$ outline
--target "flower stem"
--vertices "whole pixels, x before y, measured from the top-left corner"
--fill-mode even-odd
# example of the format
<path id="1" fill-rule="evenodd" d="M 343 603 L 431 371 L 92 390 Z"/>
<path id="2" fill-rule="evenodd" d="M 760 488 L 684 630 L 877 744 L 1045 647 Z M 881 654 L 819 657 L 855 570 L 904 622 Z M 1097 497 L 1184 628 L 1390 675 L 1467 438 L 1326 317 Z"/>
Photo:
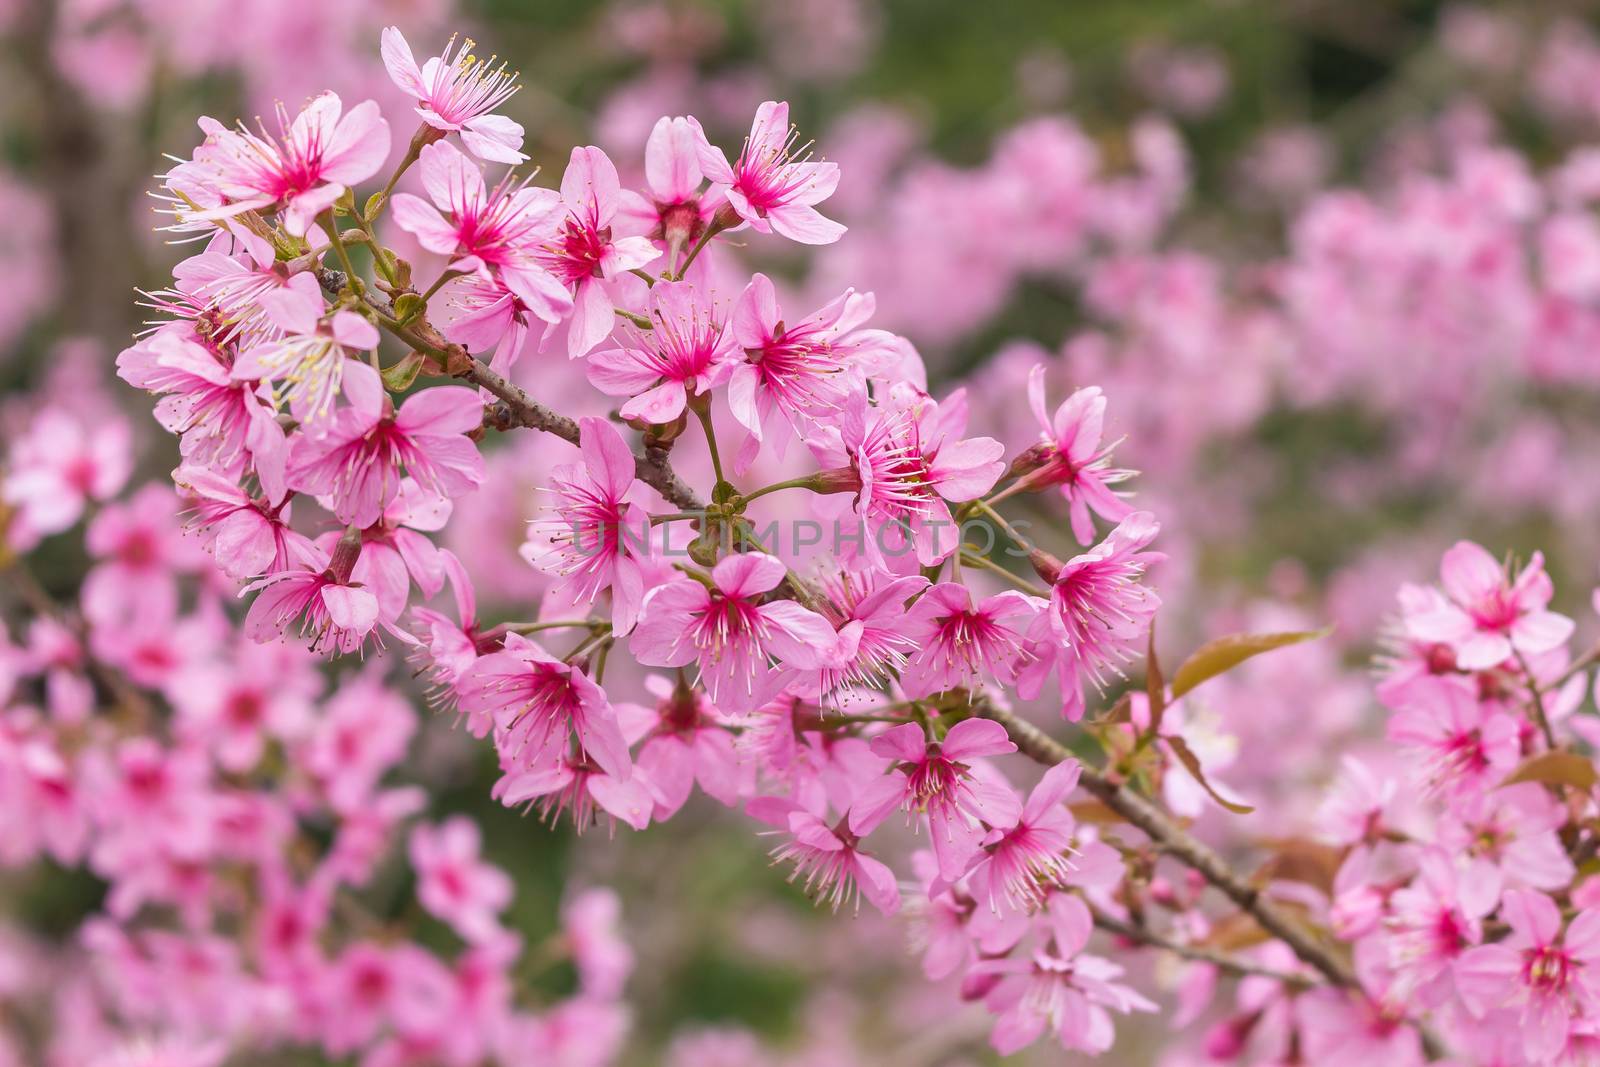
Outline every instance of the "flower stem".
<path id="1" fill-rule="evenodd" d="M 746 504 L 768 494 L 787 489 L 796 488 L 814 489 L 815 481 L 811 475 L 787 480 L 771 484 L 741 495 L 741 502 Z"/>
<path id="2" fill-rule="evenodd" d="M 959 554 L 961 562 L 989 571 L 1003 578 L 1021 590 L 1035 596 L 1048 597 L 1049 592 L 1015 574 L 986 557 L 962 550 Z"/>

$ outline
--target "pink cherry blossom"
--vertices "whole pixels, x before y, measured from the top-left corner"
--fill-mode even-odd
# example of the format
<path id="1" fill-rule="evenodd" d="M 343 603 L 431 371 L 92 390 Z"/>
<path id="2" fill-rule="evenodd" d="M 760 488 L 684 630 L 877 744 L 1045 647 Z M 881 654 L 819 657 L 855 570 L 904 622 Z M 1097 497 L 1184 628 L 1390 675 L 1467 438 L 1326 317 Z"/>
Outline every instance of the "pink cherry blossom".
<path id="1" fill-rule="evenodd" d="M 838 664 L 823 667 L 820 693 L 831 694 L 848 687 L 873 688 L 904 668 L 909 655 L 917 648 L 916 639 L 906 632 L 907 602 L 928 587 L 928 580 L 920 575 L 880 580 L 874 571 L 840 571 L 823 577 L 818 583 L 826 597 L 819 606 L 823 615 L 837 628 Z"/>
<path id="2" fill-rule="evenodd" d="M 1553 585 L 1544 571 L 1542 554 L 1536 553 L 1514 578 L 1480 546 L 1463 540 L 1446 553 L 1440 570 L 1445 597 L 1435 599 L 1427 609 L 1406 615 L 1407 629 L 1416 637 L 1448 643 L 1455 649 L 1457 664 L 1463 669 L 1472 670 L 1496 667 L 1515 655 L 1531 656 L 1544 653 L 1565 642 L 1575 626 L 1570 618 L 1548 611 Z"/>
<path id="3" fill-rule="evenodd" d="M 453 35 L 440 56 L 430 58 L 419 68 L 409 46 L 399 29 L 390 25 L 381 32 L 381 48 L 384 65 L 395 84 L 417 101 L 416 111 L 426 124 L 438 130 L 459 133 L 463 143 L 478 159 L 515 165 L 528 159 L 521 151 L 523 128 L 505 116 L 490 114 L 518 90 L 516 72 L 509 72 L 504 62 L 496 66 L 492 56 L 487 61 L 473 54 L 474 41 L 467 39 L 456 53 L 456 39 Z"/>
<path id="4" fill-rule="evenodd" d="M 418 169 L 428 200 L 403 192 L 393 198 L 394 221 L 429 251 L 452 257 L 450 270 L 475 276 L 482 285 L 500 284 L 513 295 L 522 309 L 553 325 L 573 312 L 572 298 L 562 281 L 551 275 L 539 258 L 544 245 L 555 239 L 565 207 L 562 198 L 553 191 L 506 179 L 490 190 L 479 167 L 446 141 L 424 146 L 419 156 Z"/>
<path id="5" fill-rule="evenodd" d="M 759 601 L 762 596 L 783 582 L 786 570 L 782 562 L 770 555 L 751 553 L 728 556 L 716 564 L 707 583 L 685 578 L 657 587 L 646 597 L 630 648 L 642 664 L 664 667 L 679 667 L 698 662 L 702 684 L 718 709 L 731 715 L 749 711 L 773 698 L 786 681 L 771 665 L 771 658 L 801 671 L 821 669 L 832 661 L 837 646 L 833 630 L 821 616 L 789 600 Z"/>
<path id="6" fill-rule="evenodd" d="M 660 425 L 670 423 L 683 413 L 690 398 L 701 396 L 727 381 L 735 356 L 734 340 L 725 321 L 705 293 L 689 282 L 659 283 L 650 290 L 650 330 L 634 330 L 624 346 L 595 352 L 588 358 L 588 377 L 592 384 L 609 395 L 631 397 L 620 409 L 621 416 Z"/>
<path id="7" fill-rule="evenodd" d="M 555 497 L 549 517 L 532 522 L 521 554 L 535 567 L 562 576 L 561 586 L 574 602 L 591 603 L 603 590 L 612 592 L 612 630 L 620 636 L 633 630 L 646 589 L 638 557 L 650 553 L 651 527 L 646 510 L 630 500 L 635 484 L 635 458 L 615 428 L 599 418 L 586 418 L 580 421 L 580 445 L 584 466 L 564 466 L 552 472 L 551 481 Z"/>
<path id="8" fill-rule="evenodd" d="M 609 335 L 614 325 L 614 303 L 606 288 L 607 282 L 628 270 L 645 266 L 658 256 L 648 239 L 641 236 L 613 236 L 613 223 L 619 207 L 620 184 L 614 164 L 599 147 L 574 147 L 561 184 L 562 199 L 569 214 L 541 259 L 547 270 L 571 289 L 574 310 L 568 326 L 568 355 L 575 357 L 586 354 Z"/>
<path id="9" fill-rule="evenodd" d="M 133 468 L 128 425 L 120 419 L 89 427 L 62 408 L 47 408 L 36 416 L 12 449 L 11 463 L 0 484 L 0 500 L 17 511 L 6 533 L 12 545 L 27 548 L 43 537 L 68 529 L 80 518 L 87 504 L 106 500 L 121 489 Z"/>
<path id="10" fill-rule="evenodd" d="M 1001 592 L 975 603 L 970 589 L 958 583 L 942 583 L 927 590 L 907 612 L 903 633 L 912 640 L 918 650 L 911 654 L 900 679 L 908 696 L 927 696 L 958 687 L 974 687 L 992 679 L 1002 685 L 1014 684 L 1024 656 L 1025 635 L 1041 608 L 1037 599 L 1016 591 Z"/>
<path id="11" fill-rule="evenodd" d="M 983 825 L 1014 825 L 1021 812 L 1017 794 L 1003 782 L 972 774 L 969 760 L 1017 751 L 999 723 L 973 718 L 953 725 L 942 741 L 928 740 L 919 724 L 910 723 L 894 727 L 872 740 L 873 752 L 898 762 L 899 766 L 864 789 L 851 809 L 850 831 L 865 837 L 895 808 L 925 812 L 940 876 L 950 883 L 961 877 L 982 843 Z"/>
<path id="12" fill-rule="evenodd" d="M 881 564 L 888 557 L 902 560 L 913 549 L 916 561 L 926 566 L 941 561 L 956 549 L 960 537 L 947 503 L 973 500 L 985 494 L 1004 470 L 1003 445 L 989 437 L 962 438 L 967 420 L 966 394 L 959 390 L 940 404 L 915 389 L 897 389 L 887 405 L 867 408 L 863 393 L 856 391 L 834 424 L 823 427 L 810 447 L 820 463 L 834 465 L 850 477 L 844 484 L 854 493 L 853 510 L 868 531 L 866 556 Z"/>
<path id="13" fill-rule="evenodd" d="M 515 633 L 506 634 L 504 650 L 481 657 L 463 673 L 456 686 L 460 705 L 479 737 L 493 725 L 497 747 L 521 768 L 547 766 L 564 756 L 570 737 L 575 735 L 578 751 L 591 758 L 609 774 L 621 780 L 628 779 L 632 762 L 615 713 L 602 690 L 580 669 L 550 657 L 538 644 Z"/>
<path id="14" fill-rule="evenodd" d="M 223 360 L 196 341 L 173 329 L 166 329 L 124 351 L 117 357 L 118 375 L 130 384 L 162 396 L 155 409 L 156 418 L 167 431 L 181 436 L 180 450 L 187 462 L 228 472 L 238 472 L 246 462 L 253 466 L 273 499 L 282 499 L 285 438 L 270 403 L 271 391 L 257 383 L 236 380 Z"/>
<path id="15" fill-rule="evenodd" d="M 1036 553 L 1036 567 L 1051 585 L 1050 606 L 1030 632 L 1038 659 L 1029 672 L 1036 675 L 1055 665 L 1061 689 L 1063 715 L 1076 722 L 1084 713 L 1083 680 L 1087 678 L 1103 689 L 1106 670 L 1117 671 L 1144 639 L 1161 600 L 1140 581 L 1147 567 L 1166 558 L 1160 553 L 1144 551 L 1160 529 L 1150 512 L 1129 514 L 1099 545 L 1061 565 Z M 1034 684 L 1024 688 L 1036 692 Z"/>
<path id="16" fill-rule="evenodd" d="M 1573 1014 L 1592 1014 L 1600 1004 L 1600 912 L 1588 910 L 1579 913 L 1564 930 L 1560 910 L 1548 896 L 1531 890 L 1508 891 L 1502 912 L 1512 931 L 1504 941 L 1471 949 L 1459 961 L 1456 977 L 1466 1004 L 1477 1016 L 1506 1005 L 1520 1018 L 1525 1053 L 1531 1062 L 1553 1062 L 1566 1047 Z"/>
<path id="17" fill-rule="evenodd" d="M 400 491 L 402 470 L 428 492 L 448 498 L 472 491 L 484 478 L 483 460 L 465 434 L 482 426 L 482 404 L 473 390 L 451 387 L 429 389 L 408 398 L 396 412 L 377 373 L 364 364 L 354 363 L 345 374 L 345 389 L 352 403 L 336 412 L 319 435 L 299 435 L 293 445 L 287 473 L 289 485 L 298 491 L 331 498 L 331 510 L 340 521 L 362 527 L 375 524 Z"/>
<path id="18" fill-rule="evenodd" d="M 739 218 L 761 233 L 773 232 L 803 244 L 820 245 L 837 241 L 847 228 L 822 216 L 813 206 L 831 196 L 840 181 L 837 163 L 811 161 L 807 152 L 809 144 L 797 147 L 798 134 L 789 124 L 789 104 L 767 101 L 758 107 L 751 131 L 736 162 L 731 166 L 723 152 L 710 144 L 696 119 L 688 119 L 696 137 L 700 169 L 713 184 L 713 190 L 723 194 Z"/>
<path id="19" fill-rule="evenodd" d="M 973 867 L 969 876 L 974 895 L 989 911 L 1030 910 L 1044 903 L 1048 886 L 1064 884 L 1071 871 L 1071 855 L 1075 820 L 1062 803 L 1076 786 L 1082 767 L 1073 759 L 1052 767 L 1032 790 L 1016 821 L 1000 821 L 983 842 L 984 853 Z"/>
<path id="20" fill-rule="evenodd" d="M 666 246 L 669 265 L 675 264 L 680 253 L 700 239 L 710 225 L 723 198 L 713 194 L 702 195 L 703 174 L 698 156 L 695 129 L 687 118 L 662 116 L 655 124 L 645 144 L 644 155 L 645 176 L 650 195 L 646 197 L 628 190 L 623 190 L 620 211 L 638 231 Z"/>
<path id="21" fill-rule="evenodd" d="M 435 827 L 420 825 L 413 829 L 409 839 L 409 857 L 418 874 L 417 898 L 428 911 L 443 920 L 469 941 L 480 942 L 494 938 L 501 932 L 497 916 L 511 901 L 513 889 L 511 879 L 504 871 L 480 860 L 481 838 L 476 824 L 459 815 Z"/>
<path id="22" fill-rule="evenodd" d="M 174 472 L 173 481 L 191 515 L 190 528 L 198 531 L 217 564 L 230 578 L 247 579 L 273 571 L 288 570 L 299 564 L 311 564 L 320 555 L 309 540 L 288 526 L 288 501 L 276 507 L 243 491 L 233 480 L 206 469 L 186 466 Z"/>
<path id="23" fill-rule="evenodd" d="M 349 352 L 376 349 L 381 338 L 374 326 L 355 312 L 337 309 L 324 324 L 322 317 L 325 307 L 315 280 L 308 275 L 296 275 L 307 280 L 303 285 L 293 283 L 262 298 L 268 313 L 284 332 L 280 339 L 262 343 L 240 354 L 230 373 L 234 379 L 247 382 L 285 382 L 282 392 L 295 419 L 309 426 L 320 428 L 331 418 L 335 401 L 341 390 Z"/>
<path id="24" fill-rule="evenodd" d="M 648 826 L 658 801 L 649 772 L 638 765 L 624 780 L 614 777 L 593 761 L 581 755 L 564 754 L 552 762 L 548 761 L 527 770 L 512 769 L 496 783 L 492 793 L 506 806 L 538 805 L 543 820 L 553 823 L 564 813 L 570 815 L 575 831 L 581 833 L 595 822 L 601 811 L 639 831 Z"/>
<path id="25" fill-rule="evenodd" d="M 972 974 L 997 976 L 999 980 L 985 998 L 987 1008 L 998 1016 L 989 1041 L 1004 1056 L 1030 1045 L 1049 1031 L 1065 1049 L 1097 1054 L 1111 1047 L 1114 1029 L 1107 1009 L 1124 1014 L 1133 1011 L 1154 1012 L 1157 1006 L 1117 980 L 1124 970 L 1106 959 L 1082 953 L 1093 924 L 1088 908 L 1076 897 L 1055 894 L 1050 897 L 1049 918 L 1051 945 L 1035 949 L 1031 957 L 979 962 L 972 970 Z"/>
<path id="26" fill-rule="evenodd" d="M 849 830 L 843 817 L 831 828 L 817 812 L 777 797 L 758 797 L 747 805 L 747 813 L 778 829 L 785 839 L 771 851 L 775 862 L 795 865 L 789 880 L 803 879 L 806 892 L 820 902 L 827 902 L 835 912 L 846 902 L 858 911 L 862 896 L 886 915 L 893 915 L 900 907 L 900 894 L 892 870 L 879 860 L 859 849 L 859 838 Z"/>
<path id="27" fill-rule="evenodd" d="M 1406 688 L 1404 704 L 1389 720 L 1388 736 L 1397 743 L 1419 750 L 1428 761 L 1422 771 L 1430 781 L 1457 791 L 1476 791 L 1497 783 L 1515 766 L 1521 755 L 1520 729 L 1512 716 L 1492 711 L 1479 701 L 1468 685 L 1455 678 L 1426 678 Z"/>
<path id="28" fill-rule="evenodd" d="M 245 619 L 244 632 L 254 641 L 265 642 L 282 636 L 297 623 L 301 637 L 310 637 L 312 649 L 345 655 L 360 649 L 379 621 L 379 604 L 374 594 L 350 583 L 349 573 L 354 564 L 354 550 L 341 541 L 332 561 L 325 556 L 303 569 L 294 568 L 272 573 L 248 585 L 244 591 L 258 593 Z"/>
<path id="29" fill-rule="evenodd" d="M 886 334 L 859 329 L 871 315 L 875 304 L 871 297 L 849 290 L 813 314 L 792 322 L 784 318 L 772 283 L 764 274 L 757 273 L 739 298 L 732 317 L 732 333 L 745 358 L 733 370 L 728 381 L 729 405 L 735 417 L 752 435 L 740 454 L 740 467 L 747 467 L 763 445 L 769 445 L 779 459 L 783 458 L 790 440 L 809 417 L 825 418 L 843 406 L 851 383 L 846 373 L 858 348 L 864 349 Z"/>
<path id="30" fill-rule="evenodd" d="M 293 235 L 304 236 L 315 217 L 332 206 L 347 189 L 374 175 L 383 165 L 390 147 L 389 129 L 374 101 L 366 101 L 345 113 L 338 95 L 326 91 L 312 100 L 292 121 L 279 105 L 280 135 L 275 139 L 263 129 L 259 136 L 242 127 L 232 131 L 211 119 L 201 120 L 208 140 L 195 157 L 213 169 L 218 189 L 229 201 L 224 205 L 196 216 L 223 220 L 244 211 L 271 208 L 283 211 L 285 228 Z"/>
<path id="31" fill-rule="evenodd" d="M 732 806 L 754 786 L 749 766 L 741 764 L 727 718 L 719 713 L 705 695 L 681 682 L 676 686 L 653 674 L 645 683 L 657 700 L 653 708 L 644 709 L 649 728 L 639 752 L 639 765 L 653 783 L 657 795 L 656 818 L 668 819 L 686 803 L 694 785 L 722 804 Z"/>
<path id="32" fill-rule="evenodd" d="M 1095 539 L 1091 511 L 1109 521 L 1120 522 L 1133 511 L 1111 487 L 1132 478 L 1134 471 L 1110 468 L 1110 452 L 1113 445 L 1101 446 L 1107 400 L 1097 386 L 1078 390 L 1058 407 L 1053 417 L 1049 417 L 1045 402 L 1045 367 L 1036 364 L 1028 376 L 1028 394 L 1031 407 L 1042 428 L 1039 453 L 1028 460 L 1033 469 L 1024 476 L 1031 487 L 1057 485 L 1068 502 L 1073 532 L 1081 544 L 1088 545 Z"/>
<path id="33" fill-rule="evenodd" d="M 1499 900 L 1500 881 L 1496 872 L 1481 862 L 1459 870 L 1449 856 L 1439 851 L 1429 851 L 1420 859 L 1418 880 L 1394 893 L 1385 935 L 1389 964 L 1397 976 L 1390 993 L 1399 1000 L 1415 996 L 1431 1006 L 1444 1002 L 1454 993 L 1454 968 L 1457 960 L 1483 939 L 1481 919 L 1494 909 Z"/>

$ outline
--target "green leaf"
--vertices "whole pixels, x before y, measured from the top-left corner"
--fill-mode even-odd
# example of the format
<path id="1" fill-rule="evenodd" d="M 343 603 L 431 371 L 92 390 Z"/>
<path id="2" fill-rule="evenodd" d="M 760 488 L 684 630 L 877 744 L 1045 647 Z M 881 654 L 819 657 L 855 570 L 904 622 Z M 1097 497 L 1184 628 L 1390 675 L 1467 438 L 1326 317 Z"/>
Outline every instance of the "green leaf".
<path id="1" fill-rule="evenodd" d="M 424 363 L 423 354 L 416 352 L 411 352 L 398 363 L 381 371 L 381 376 L 385 386 L 388 390 L 399 393 L 408 390 L 417 377 Z"/>
<path id="2" fill-rule="evenodd" d="M 1256 810 L 1251 806 L 1240 804 L 1229 800 L 1219 794 L 1207 780 L 1198 759 L 1188 747 L 1185 741 L 1179 736 L 1172 736 L 1163 739 L 1195 780 L 1219 805 L 1236 814 L 1247 814 Z"/>
<path id="3" fill-rule="evenodd" d="M 1172 682 L 1171 690 L 1174 700 L 1211 678 L 1226 672 L 1246 660 L 1267 651 L 1324 637 L 1333 632 L 1333 626 L 1318 630 L 1262 634 L 1239 634 L 1226 636 L 1206 643 L 1189 657 L 1179 668 Z"/>
<path id="4" fill-rule="evenodd" d="M 394 299 L 393 308 L 395 317 L 403 324 L 408 325 L 422 315 L 427 309 L 427 303 L 420 295 L 413 293 L 403 293 Z"/>
<path id="5" fill-rule="evenodd" d="M 1600 780 L 1592 760 L 1574 753 L 1560 750 L 1553 750 L 1532 757 L 1525 761 L 1501 783 L 1502 787 L 1524 782 L 1536 782 L 1548 785 L 1566 785 L 1585 791 L 1592 789 Z"/>

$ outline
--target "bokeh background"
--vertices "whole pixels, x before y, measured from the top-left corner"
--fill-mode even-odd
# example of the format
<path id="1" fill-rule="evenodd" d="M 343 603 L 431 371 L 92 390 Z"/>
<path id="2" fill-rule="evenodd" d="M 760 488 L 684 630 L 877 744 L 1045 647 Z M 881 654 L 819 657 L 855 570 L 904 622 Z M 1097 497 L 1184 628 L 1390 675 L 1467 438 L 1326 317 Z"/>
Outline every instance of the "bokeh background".
<path id="1" fill-rule="evenodd" d="M 924 355 L 937 390 L 967 385 L 979 431 L 1024 444 L 1033 432 L 1023 392 L 1028 367 L 1046 363 L 1054 390 L 1099 383 L 1108 391 L 1119 462 L 1141 469 L 1140 501 L 1163 517 L 1163 647 L 1175 655 L 1218 630 L 1337 622 L 1337 638 L 1254 666 L 1215 688 L 1185 726 L 1215 776 L 1259 805 L 1246 837 L 1291 834 L 1337 771 L 1331 752 L 1375 749 L 1368 669 L 1398 582 L 1427 579 L 1442 548 L 1468 535 L 1503 553 L 1547 552 L 1565 610 L 1589 633 L 1600 526 L 1600 244 L 1588 207 L 1600 190 L 1587 149 L 1600 129 L 1600 40 L 1588 5 L 1073 0 L 878 0 L 541 2 L 501 0 L 0 0 L 0 437 L 18 434 L 45 397 L 81 412 L 131 412 L 138 472 L 159 478 L 177 456 L 140 395 L 113 378 L 113 360 L 144 318 L 135 291 L 161 286 L 178 254 L 152 232 L 151 177 L 196 142 L 195 115 L 262 116 L 326 87 L 402 112 L 376 54 L 379 28 L 396 23 L 424 56 L 459 31 L 521 70 L 524 88 L 504 109 L 528 129 L 527 150 L 553 184 L 572 144 L 598 143 L 637 181 L 645 136 L 658 115 L 692 113 L 732 144 L 762 99 L 790 99 L 798 123 L 845 175 L 829 208 L 852 232 L 817 255 L 751 250 L 805 304 L 852 286 L 877 292 L 880 324 L 907 335 Z M 679 819 L 641 834 L 550 827 L 491 802 L 492 755 L 443 721 L 428 720 L 406 769 L 433 792 L 436 812 L 469 811 L 519 888 L 511 923 L 535 941 L 549 932 L 571 884 L 615 886 L 636 953 L 627 1064 L 989 1064 L 985 1014 L 920 981 L 906 921 L 819 913 L 774 870 L 748 820 L 697 799 Z M 523 574 L 514 554 L 554 447 L 529 433 L 487 447 L 495 491 L 459 507 L 451 546 L 486 573 Z M 91 875 L 43 866 L 0 877 L 0 922 L 28 939 L 62 938 L 99 905 L 103 888 Z M 87 566 L 77 537 L 49 541 L 35 566 L 50 591 L 69 598 Z M 1180 1062 L 1161 1021 L 1121 1028 L 1114 1063 Z M 585 387 L 557 354 L 525 356 L 517 374 L 548 395 Z M 523 617 L 543 587 L 500 580 L 490 617 Z M 560 991 L 572 978 L 559 966 L 526 974 L 530 989 Z M 1040 512 L 1037 526 L 1066 545 L 1058 520 Z M 1057 1050 L 1021 1062 L 1064 1063 Z"/>

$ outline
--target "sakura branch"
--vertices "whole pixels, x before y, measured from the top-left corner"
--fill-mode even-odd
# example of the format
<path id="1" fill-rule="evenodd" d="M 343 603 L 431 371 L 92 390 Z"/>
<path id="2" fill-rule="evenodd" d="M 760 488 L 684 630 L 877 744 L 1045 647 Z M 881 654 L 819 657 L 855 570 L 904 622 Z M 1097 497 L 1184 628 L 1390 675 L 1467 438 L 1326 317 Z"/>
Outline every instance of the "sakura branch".
<path id="1" fill-rule="evenodd" d="M 968 390 L 936 390 L 912 342 L 875 324 L 876 297 L 853 288 L 808 302 L 744 260 L 782 241 L 817 247 L 845 238 L 829 204 L 842 172 L 790 124 L 787 103 L 761 103 L 738 152 L 725 151 L 693 116 L 664 116 L 622 169 L 597 146 L 573 146 L 557 189 L 500 167 L 523 162 L 521 127 L 496 113 L 517 79 L 467 42 L 419 65 L 399 31 L 386 30 L 381 54 L 420 122 L 393 170 L 391 126 L 376 104 L 323 93 L 267 130 L 200 120 L 201 143 L 162 178 L 171 232 L 203 243 L 152 301 L 159 319 L 117 359 L 121 377 L 151 394 L 184 459 L 174 478 L 199 538 L 250 600 L 241 633 L 268 646 L 284 637 L 331 658 L 403 652 L 440 706 L 496 753 L 500 803 L 637 833 L 678 814 L 696 791 L 759 822 L 792 881 L 833 910 L 917 908 L 931 979 L 960 975 L 959 996 L 984 1004 L 1003 1055 L 1050 1036 L 1065 1049 L 1101 1054 L 1113 1045 L 1118 1017 L 1157 1010 L 1122 963 L 1094 953 L 1097 928 L 1171 953 L 1207 991 L 1219 973 L 1239 980 L 1240 1011 L 1223 1033 L 1242 1044 L 1269 1008 L 1287 1016 L 1275 1063 L 1357 1058 L 1399 1065 L 1474 1051 L 1501 1032 L 1497 1063 L 1575 1062 L 1600 1032 L 1598 901 L 1574 859 L 1593 857 L 1595 773 L 1572 717 L 1587 679 L 1539 556 L 1515 568 L 1464 541 L 1446 554 L 1439 588 L 1407 587 L 1378 697 L 1394 711 L 1389 738 L 1416 755 L 1422 784 L 1350 763 L 1312 842 L 1291 837 L 1225 856 L 1195 819 L 1251 819 L 1256 806 L 1213 775 L 1196 690 L 1258 656 L 1323 635 L 1323 630 L 1228 635 L 1202 645 L 1167 678 L 1154 649 L 1160 522 L 1129 499 L 1135 472 L 1115 465 L 1106 394 L 1087 384 L 1050 409 L 1042 367 L 1026 376 L 1037 434 L 1021 449 L 972 431 Z M 501 622 L 481 613 L 478 592 L 506 578 L 435 542 L 474 494 L 496 495 L 484 429 L 535 430 L 572 446 L 547 463 L 519 554 L 542 588 Z M 476 830 L 452 822 L 410 834 L 420 907 L 449 925 L 496 976 L 515 955 L 498 924 L 515 886 L 480 860 Z M 355 708 L 350 729 L 304 754 L 338 819 L 379 800 L 375 783 L 405 747 Z M 347 743 L 380 745 L 359 776 L 339 771 Z M 429 257 L 414 265 L 392 247 L 397 226 Z M 1412 826 L 1392 809 L 1402 791 L 1430 817 Z M 502 1060 L 506 1050 L 476 1045 L 444 1062 Z M 1070 748 L 1034 722 L 1041 715 L 1069 723 Z M 317 1035 L 342 1054 L 371 1035 Z M 251 768 L 255 736 L 225 758 Z M 164 903 L 184 886 L 135 887 Z M 127 548 L 112 589 L 141 557 Z"/>

